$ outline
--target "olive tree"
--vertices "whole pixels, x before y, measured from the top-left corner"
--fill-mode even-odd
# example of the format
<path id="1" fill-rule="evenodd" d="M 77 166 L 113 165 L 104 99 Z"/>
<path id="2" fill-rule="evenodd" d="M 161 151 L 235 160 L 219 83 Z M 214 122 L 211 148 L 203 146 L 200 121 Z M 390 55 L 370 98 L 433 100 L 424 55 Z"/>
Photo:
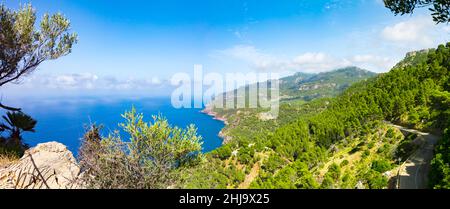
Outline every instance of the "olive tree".
<path id="1" fill-rule="evenodd" d="M 98 127 L 94 126 L 85 134 L 79 153 L 79 160 L 83 173 L 82 178 L 88 188 L 125 189 L 134 188 L 143 189 L 166 188 L 172 186 L 176 186 L 182 173 L 186 169 L 198 164 L 204 159 L 201 152 L 202 148 L 202 137 L 197 134 L 196 129 L 193 125 L 189 126 L 185 129 L 171 126 L 166 119 L 160 116 L 153 117 L 153 122 L 145 122 L 142 114 L 138 114 L 134 108 L 122 115 L 127 122 L 119 124 L 130 138 L 123 140 L 118 132 L 104 138 L 100 136 Z"/>
<path id="2" fill-rule="evenodd" d="M 51 15 L 44 14 L 37 28 L 36 19 L 36 12 L 30 4 L 22 6 L 17 11 L 11 10 L 1 3 L 0 8 L 0 87 L 11 82 L 16 82 L 22 77 L 35 71 L 40 64 L 47 60 L 52 60 L 66 55 L 70 53 L 73 45 L 77 40 L 77 35 L 74 33 L 69 33 L 70 27 L 70 21 L 59 13 Z M 10 110 L 20 110 L 16 108 L 11 108 L 1 104 L 0 107 Z"/>

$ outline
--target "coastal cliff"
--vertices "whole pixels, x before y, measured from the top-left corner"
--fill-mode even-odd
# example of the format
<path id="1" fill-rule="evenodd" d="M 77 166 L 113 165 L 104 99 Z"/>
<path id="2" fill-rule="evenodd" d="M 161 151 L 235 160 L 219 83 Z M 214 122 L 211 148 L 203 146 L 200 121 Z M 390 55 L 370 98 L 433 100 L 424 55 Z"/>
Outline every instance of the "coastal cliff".
<path id="1" fill-rule="evenodd" d="M 222 138 L 223 140 L 222 144 L 226 144 L 231 141 L 232 138 L 226 134 L 226 129 L 229 124 L 228 120 L 225 115 L 220 115 L 216 112 L 213 109 L 212 105 L 207 105 L 201 112 L 210 116 L 213 117 L 214 120 L 218 120 L 224 122 L 225 126 L 219 133 L 218 136 Z"/>
<path id="2" fill-rule="evenodd" d="M 221 116 L 216 112 L 214 112 L 213 107 L 211 105 L 207 105 L 201 112 L 206 114 L 212 117 L 213 117 L 214 120 L 218 120 L 224 122 L 227 126 L 228 124 L 228 122 L 226 117 L 222 116 Z"/>

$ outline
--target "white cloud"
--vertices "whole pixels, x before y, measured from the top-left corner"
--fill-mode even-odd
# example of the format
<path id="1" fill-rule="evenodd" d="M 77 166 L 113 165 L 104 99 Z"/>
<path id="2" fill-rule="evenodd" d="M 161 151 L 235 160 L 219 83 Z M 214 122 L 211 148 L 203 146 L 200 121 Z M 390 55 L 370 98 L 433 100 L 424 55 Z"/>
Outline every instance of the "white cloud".
<path id="1" fill-rule="evenodd" d="M 383 39 L 396 43 L 405 44 L 418 44 L 422 46 L 431 46 L 434 44 L 433 37 L 434 37 L 433 32 L 436 26 L 433 22 L 430 17 L 419 17 L 400 22 L 393 25 L 387 26 L 382 30 L 381 35 Z"/>
<path id="2" fill-rule="evenodd" d="M 418 15 L 420 16 L 400 17 L 401 21 L 387 24 L 384 23 L 365 27 L 354 31 L 349 31 L 348 38 L 337 43 L 339 48 L 334 50 L 335 54 L 329 54 L 323 51 L 330 51 L 331 49 L 321 49 L 314 51 L 316 49 L 302 49 L 308 52 L 289 57 L 269 53 L 258 48 L 249 43 L 246 45 L 237 45 L 230 48 L 218 51 L 222 58 L 233 58 L 232 63 L 234 63 L 238 60 L 246 62 L 250 70 L 285 72 L 299 71 L 306 72 L 320 72 L 333 70 L 339 68 L 353 65 L 367 69 L 376 72 L 387 72 L 399 61 L 404 58 L 405 54 L 412 51 L 428 48 L 434 48 L 443 43 L 449 42 L 450 25 L 436 25 L 429 15 Z M 237 32 L 236 36 L 240 36 Z"/>
<path id="3" fill-rule="evenodd" d="M 71 74 L 60 74 L 56 75 L 40 74 L 31 75 L 20 82 L 20 85 L 11 84 L 8 87 L 14 90 L 35 89 L 64 90 L 140 90 L 151 89 L 151 88 L 164 86 L 167 83 L 156 77 L 149 79 L 137 79 L 133 78 L 123 79 L 117 79 L 116 77 L 108 76 L 101 77 L 90 73 L 73 73 Z"/>
<path id="4" fill-rule="evenodd" d="M 81 74 L 70 74 L 60 75 L 54 76 L 54 80 L 47 80 L 48 85 L 49 84 L 53 86 L 52 87 L 75 88 L 83 88 L 90 89 L 94 87 L 94 83 L 98 80 L 98 76 L 90 73 L 83 73 Z"/>
<path id="5" fill-rule="evenodd" d="M 346 39 L 342 41 L 340 52 L 347 55 L 348 59 L 357 66 L 376 72 L 387 72 L 397 63 L 403 59 L 408 52 L 430 48 L 435 48 L 440 44 L 446 43 L 450 41 L 450 27 L 444 24 L 435 24 L 429 15 L 415 15 L 409 16 L 396 17 L 397 21 L 389 23 L 383 23 L 371 25 L 353 30 L 349 32 Z"/>
<path id="6" fill-rule="evenodd" d="M 219 50 L 218 54 L 226 57 L 243 61 L 248 63 L 251 68 L 258 71 L 265 71 L 284 72 L 288 71 L 319 72 L 328 71 L 351 65 L 352 63 L 346 59 L 341 59 L 333 57 L 322 52 L 309 52 L 290 58 L 285 59 L 263 52 L 255 47 L 250 45 L 239 45 L 223 50 Z"/>

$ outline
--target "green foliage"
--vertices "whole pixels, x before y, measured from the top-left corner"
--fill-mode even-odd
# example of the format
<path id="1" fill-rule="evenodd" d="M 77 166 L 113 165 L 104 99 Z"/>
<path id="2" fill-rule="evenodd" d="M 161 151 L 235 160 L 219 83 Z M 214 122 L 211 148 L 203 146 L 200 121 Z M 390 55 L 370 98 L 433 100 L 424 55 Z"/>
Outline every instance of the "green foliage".
<path id="1" fill-rule="evenodd" d="M 369 156 L 370 155 L 370 151 L 368 150 L 364 150 L 364 152 L 362 154 L 362 158 L 365 158 Z"/>
<path id="2" fill-rule="evenodd" d="M 388 158 L 392 158 L 394 156 L 390 155 L 393 153 L 391 153 L 392 147 L 390 144 L 384 144 L 384 145 L 380 147 L 377 151 L 378 154 L 380 154 L 384 157 Z"/>
<path id="3" fill-rule="evenodd" d="M 340 167 L 343 167 L 349 164 L 349 161 L 347 160 L 343 160 L 340 165 Z"/>
<path id="4" fill-rule="evenodd" d="M 255 153 L 255 150 L 247 145 L 242 147 L 241 148 L 238 153 L 238 158 L 239 162 L 245 164 L 249 164 L 252 160 Z"/>
<path id="5" fill-rule="evenodd" d="M 369 170 L 364 176 L 368 184 L 370 189 L 382 189 L 387 187 L 388 185 L 388 179 L 380 173 L 374 170 Z"/>
<path id="6" fill-rule="evenodd" d="M 326 109 L 315 114 L 303 117 L 296 122 L 284 126 L 278 129 L 271 138 L 272 145 L 277 151 L 288 158 L 293 152 L 303 153 L 298 156 L 306 156 L 321 152 L 304 149 L 312 146 L 327 148 L 333 144 L 349 137 L 362 136 L 370 133 L 377 125 L 376 121 L 386 120 L 398 123 L 404 123 L 416 128 L 428 130 L 441 130 L 448 125 L 450 119 L 449 114 L 449 86 L 450 44 L 441 45 L 435 50 L 428 50 L 425 55 L 414 56 L 408 61 L 413 64 L 403 63 L 389 72 L 369 81 L 355 84 L 334 100 L 332 100 Z M 388 180 L 380 173 L 390 169 L 390 162 L 376 161 L 372 170 L 364 177 L 371 188 L 385 188 Z M 417 136 L 411 135 L 400 143 L 395 156 L 404 159 L 414 151 L 417 145 L 412 142 Z M 335 179 L 330 175 L 325 176 L 321 187 L 329 187 L 335 185 Z M 383 153 L 390 159 L 391 145 L 381 147 L 378 151 Z M 386 137 L 391 138 L 395 137 L 393 130 L 387 130 Z M 362 158 L 370 156 L 369 150 L 364 150 Z M 310 158 L 303 158 L 304 162 L 316 162 Z M 307 144 L 299 144 L 304 141 Z M 369 142 L 368 147 L 372 147 Z M 285 150 L 289 148 L 294 150 Z M 294 145 L 290 146 L 286 143 Z"/>
<path id="7" fill-rule="evenodd" d="M 281 169 L 285 164 L 286 166 L 286 161 L 282 159 L 279 155 L 275 154 L 271 154 L 273 155 L 270 155 L 267 161 L 261 166 L 266 172 L 273 173 L 279 169 Z"/>
<path id="8" fill-rule="evenodd" d="M 202 148 L 202 137 L 197 135 L 197 130 L 195 126 L 191 125 L 185 129 L 171 126 L 166 119 L 161 116 L 153 116 L 153 123 L 144 122 L 143 118 L 143 114 L 137 114 L 134 108 L 121 116 L 127 121 L 119 125 L 131 136 L 128 148 L 130 152 L 130 155 L 139 160 L 144 160 L 151 159 L 148 166 L 159 164 L 167 165 L 169 168 L 174 166 L 181 167 L 191 162 L 199 157 L 199 153 Z"/>
<path id="9" fill-rule="evenodd" d="M 389 138 L 393 138 L 395 135 L 394 130 L 391 128 L 389 128 L 386 133 L 385 136 Z"/>
<path id="10" fill-rule="evenodd" d="M 284 141 L 289 142 L 291 138 L 297 143 L 310 140 L 315 145 L 321 147 L 328 147 L 345 138 L 368 134 L 376 125 L 375 121 L 386 120 L 408 124 L 417 128 L 428 130 L 438 130 L 448 125 L 450 118 L 448 114 L 450 101 L 448 81 L 449 75 L 450 44 L 441 45 L 435 50 L 427 50 L 426 59 L 422 59 L 423 56 L 416 56 L 420 61 L 412 59 L 416 64 L 405 64 L 386 73 L 366 82 L 355 84 L 330 103 L 327 109 L 297 122 L 285 126 L 278 129 L 273 138 L 282 137 Z M 399 145 L 397 156 L 404 159 L 412 153 L 416 147 L 412 142 L 416 136 L 411 135 Z M 369 176 L 372 187 L 379 188 L 385 185 L 385 177 L 372 173 Z M 299 127 L 298 132 L 291 128 L 284 134 L 280 134 L 283 129 L 294 125 Z M 385 152 L 388 158 L 391 149 L 389 145 L 378 151 Z M 284 150 L 283 143 L 279 142 L 278 151 Z M 394 137 L 393 131 L 388 130 L 387 137 Z M 369 156 L 370 152 L 365 150 L 362 157 Z M 309 147 L 304 145 L 292 147 Z M 308 154 L 315 153 L 307 150 Z"/>
<path id="11" fill-rule="evenodd" d="M 329 106 L 326 110 L 310 118 L 308 122 L 310 131 L 321 145 L 328 146 L 358 130 L 363 134 L 371 129 L 370 121 L 386 120 L 403 123 L 407 123 L 423 129 L 441 129 L 447 125 L 449 118 L 447 113 L 448 107 L 448 100 L 447 83 L 449 75 L 448 68 L 449 70 L 450 45 L 445 46 L 441 45 L 438 49 L 429 52 L 427 60 L 415 66 L 408 66 L 404 68 L 397 68 L 370 81 L 353 85 L 333 102 Z M 402 116 L 409 115 L 412 110 L 422 106 L 422 112 L 426 111 L 429 117 L 414 121 L 409 121 Z"/>
<path id="12" fill-rule="evenodd" d="M 396 134 L 393 129 L 388 129 L 384 136 L 380 132 L 376 133 L 383 121 L 406 125 L 425 131 L 438 131 L 450 126 L 450 113 L 449 109 L 450 101 L 450 71 L 450 43 L 446 45 L 440 45 L 437 49 L 409 54 L 405 60 L 389 72 L 352 85 L 335 98 L 316 99 L 306 103 L 293 100 L 284 100 L 280 106 L 280 115 L 278 119 L 267 121 L 261 121 L 258 117 L 259 110 L 240 110 L 235 112 L 227 110 L 220 113 L 226 115 L 230 124 L 224 132 L 231 137 L 230 146 L 239 149 L 238 160 L 247 169 L 253 162 L 253 151 L 248 148 L 250 143 L 254 145 L 254 153 L 274 152 L 262 164 L 261 170 L 256 180 L 251 184 L 251 188 L 303 188 L 314 187 L 302 180 L 299 182 L 298 170 L 292 165 L 301 161 L 307 169 L 307 177 L 310 170 L 315 169 L 337 150 L 350 144 L 355 140 L 368 139 L 359 141 L 360 145 L 353 147 L 349 154 L 362 151 L 361 163 L 356 165 L 357 173 L 340 175 L 339 165 L 332 166 L 323 178 L 321 188 L 354 187 L 359 180 L 371 188 L 387 188 L 387 178 L 381 174 L 391 168 L 390 162 L 400 157 L 404 160 L 415 150 L 416 146 L 413 142 L 415 136 L 411 135 L 399 143 L 402 136 Z M 370 151 L 380 143 L 384 143 L 374 152 Z M 290 83 L 296 81 L 295 76 L 288 79 Z M 371 163 L 373 155 L 378 160 Z"/>
<path id="13" fill-rule="evenodd" d="M 429 9 L 432 13 L 433 22 L 434 21 L 437 23 L 446 23 L 450 22 L 450 2 L 445 0 L 384 0 L 385 6 L 391 10 L 395 15 L 399 15 L 412 14 L 416 8 L 426 7 L 430 7 Z"/>
<path id="14" fill-rule="evenodd" d="M 385 159 L 380 159 L 372 162 L 372 164 L 371 168 L 376 171 L 380 173 L 383 173 L 387 171 L 392 169 L 392 166 L 390 162 Z"/>
<path id="15" fill-rule="evenodd" d="M 18 11 L 11 10 L 2 3 L 0 3 L 0 87 L 8 83 L 16 81 L 20 78 L 36 70 L 41 63 L 47 60 L 57 59 L 70 53 L 73 45 L 76 41 L 76 34 L 69 34 L 70 22 L 63 15 L 59 14 L 50 15 L 45 14 L 41 20 L 39 29 L 35 29 L 36 21 L 36 13 L 30 4 L 22 6 Z M 22 142 L 21 132 L 34 132 L 36 121 L 29 116 L 21 112 L 19 108 L 14 108 L 6 106 L 0 103 L 0 108 L 12 111 L 7 113 L 3 118 L 7 124 L 1 124 L 0 131 L 9 131 L 10 135 L 8 138 L 0 137 L 0 148 L 21 155 L 28 146 Z"/>
<path id="16" fill-rule="evenodd" d="M 449 153 L 450 147 L 450 129 L 447 129 L 443 137 L 437 146 L 435 152 L 435 156 L 431 163 L 430 180 L 430 184 L 431 188 L 440 189 L 450 189 L 450 151 Z"/>
<path id="17" fill-rule="evenodd" d="M 115 134 L 100 140 L 91 140 L 96 138 L 98 129 L 92 129 L 86 135 L 80 150 L 80 164 L 83 170 L 87 171 L 89 175 L 85 175 L 86 181 L 89 187 L 96 188 L 166 188 L 176 184 L 179 180 L 180 172 L 184 170 L 200 163 L 202 159 L 201 149 L 202 139 L 196 132 L 196 128 L 192 125 L 184 129 L 170 126 L 167 120 L 161 116 L 153 117 L 153 123 L 144 122 L 142 114 L 137 114 L 134 108 L 122 115 L 127 122 L 120 124 L 130 137 L 129 141 L 123 141 L 120 137 L 117 132 Z"/>
<path id="18" fill-rule="evenodd" d="M 307 101 L 310 101 L 317 98 L 320 98 L 336 96 L 352 84 L 373 77 L 377 74 L 355 67 L 345 67 L 347 68 L 338 69 L 334 71 L 315 74 L 295 73 L 297 74 L 287 77 L 281 79 L 280 94 L 289 96 L 288 100 L 299 99 Z"/>
<path id="19" fill-rule="evenodd" d="M 32 72 L 43 62 L 47 60 L 57 59 L 70 53 L 74 43 L 76 43 L 77 35 L 68 33 L 70 26 L 70 22 L 61 13 L 51 15 L 45 14 L 41 19 L 40 28 L 35 30 L 36 18 L 36 13 L 30 4 L 22 7 L 17 11 L 10 10 L 2 4 L 0 6 L 0 23 L 1 27 L 0 34 L 0 58 L 1 62 L 0 69 L 0 86 L 18 79 L 23 76 Z"/>
<path id="20" fill-rule="evenodd" d="M 1 147 L 4 153 L 8 152 L 21 157 L 24 152 L 29 146 L 23 142 L 22 137 L 22 132 L 35 132 L 35 128 L 37 121 L 30 116 L 24 113 L 19 111 L 13 112 L 7 112 L 6 116 L 2 116 L 3 120 L 7 123 L 0 123 L 0 133 L 5 131 L 9 132 L 9 136 L 5 137 L 0 137 L 0 149 Z"/>
<path id="21" fill-rule="evenodd" d="M 372 149 L 375 145 L 375 143 L 373 142 L 369 142 L 371 143 L 367 144 L 367 147 L 368 149 Z"/>
<path id="22" fill-rule="evenodd" d="M 337 187 L 335 186 L 340 184 L 341 172 L 340 166 L 334 163 L 328 168 L 328 169 L 327 173 L 324 175 L 322 183 L 320 187 L 320 188 L 327 189 L 332 189 L 336 188 Z"/>
<path id="23" fill-rule="evenodd" d="M 326 175 L 328 175 L 335 181 L 339 180 L 339 179 L 341 175 L 340 166 L 334 163 L 329 167 L 328 171 Z"/>
<path id="24" fill-rule="evenodd" d="M 228 159 L 231 156 L 232 152 L 231 145 L 229 144 L 227 144 L 220 147 L 215 150 L 211 151 L 211 155 L 218 158 L 222 160 Z"/>
<path id="25" fill-rule="evenodd" d="M 324 178 L 320 186 L 321 189 L 333 189 L 334 187 L 334 181 L 332 177 L 328 175 L 324 176 Z"/>
<path id="26" fill-rule="evenodd" d="M 295 161 L 295 162 L 277 171 L 276 175 L 272 175 L 265 179 L 260 178 L 253 182 L 250 188 L 258 188 L 279 189 L 311 189 L 318 188 L 319 186 L 310 171 L 308 166 L 303 162 L 299 161 Z"/>
<path id="27" fill-rule="evenodd" d="M 356 183 L 355 182 L 355 177 L 350 174 L 351 173 L 346 172 L 346 174 L 345 172 L 342 178 L 341 188 L 352 189 L 354 188 Z"/>
<path id="28" fill-rule="evenodd" d="M 35 127 L 37 123 L 38 122 L 28 115 L 27 115 L 22 112 L 8 112 L 7 111 L 6 116 L 2 116 L 5 121 L 6 123 L 7 121 L 7 125 L 3 124 L 0 125 L 0 128 L 6 130 L 11 130 L 13 136 L 16 131 L 19 135 L 22 132 L 33 132 L 35 131 L 34 127 Z"/>

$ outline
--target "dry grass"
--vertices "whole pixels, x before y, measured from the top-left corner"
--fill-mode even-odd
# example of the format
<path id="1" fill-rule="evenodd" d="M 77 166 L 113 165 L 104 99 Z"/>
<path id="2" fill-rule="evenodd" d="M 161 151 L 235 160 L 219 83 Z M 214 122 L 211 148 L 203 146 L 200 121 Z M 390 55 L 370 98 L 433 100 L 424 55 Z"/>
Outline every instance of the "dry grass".
<path id="1" fill-rule="evenodd" d="M 0 169 L 9 165 L 12 163 L 13 163 L 19 160 L 19 159 L 16 155 L 10 154 L 1 154 L 0 157 Z"/>

